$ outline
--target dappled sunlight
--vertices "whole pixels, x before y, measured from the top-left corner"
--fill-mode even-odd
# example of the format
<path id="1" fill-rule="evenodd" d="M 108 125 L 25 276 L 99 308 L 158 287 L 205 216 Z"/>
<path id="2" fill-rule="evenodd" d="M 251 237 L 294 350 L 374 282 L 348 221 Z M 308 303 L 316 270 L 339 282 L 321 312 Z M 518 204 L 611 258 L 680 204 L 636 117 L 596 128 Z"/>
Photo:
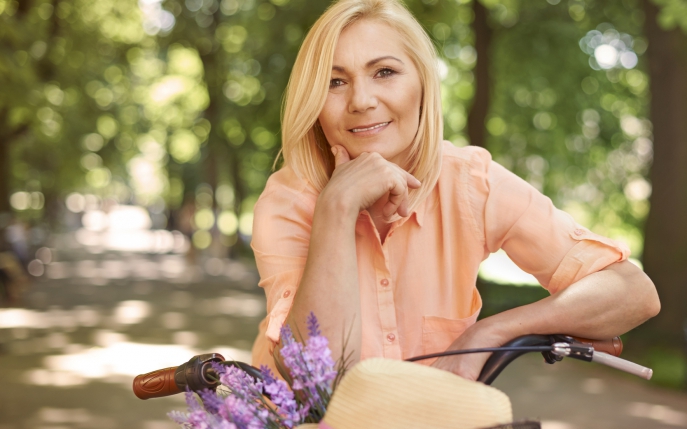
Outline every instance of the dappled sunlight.
<path id="1" fill-rule="evenodd" d="M 69 210 L 76 213 L 83 212 L 82 220 L 83 226 L 75 232 L 75 237 L 78 243 L 87 247 L 105 250 L 152 253 L 185 253 L 189 247 L 189 242 L 179 231 L 153 230 L 150 216 L 147 210 L 140 206 L 114 205 L 106 210 L 87 208 L 86 198 L 80 194 L 74 193 L 67 197 L 66 204 Z"/>
<path id="2" fill-rule="evenodd" d="M 502 249 L 492 254 L 480 265 L 479 274 L 480 278 L 493 283 L 502 284 L 510 284 L 535 286 L 540 284 L 535 277 L 519 268 L 508 256 Z"/>
<path id="3" fill-rule="evenodd" d="M 617 67 L 628 69 L 634 68 L 638 63 L 638 58 L 637 54 L 633 49 L 635 43 L 634 39 L 631 35 L 619 32 L 609 24 L 604 24 L 597 29 L 592 30 L 587 33 L 584 38 L 580 40 L 580 48 L 590 55 L 589 65 L 595 69 L 611 69 Z"/>
<path id="4" fill-rule="evenodd" d="M 665 405 L 655 404 L 651 404 L 643 402 L 635 402 L 627 405 L 627 413 L 632 416 L 644 418 L 676 427 L 680 427 L 687 428 L 687 413 L 683 410 L 677 410 Z"/>
<path id="5" fill-rule="evenodd" d="M 247 362 L 251 359 L 249 351 L 223 346 L 214 347 L 207 350 L 200 350 L 184 345 L 165 345 L 138 343 L 123 341 L 113 341 L 108 345 L 101 347 L 92 347 L 73 353 L 58 355 L 46 356 L 43 360 L 43 367 L 26 371 L 24 382 L 31 384 L 41 386 L 69 387 L 95 381 L 122 383 L 129 387 L 133 378 L 137 375 L 159 369 L 181 365 L 195 355 L 212 352 L 219 353 L 227 359 L 231 359 Z"/>
<path id="6" fill-rule="evenodd" d="M 83 305 L 79 305 L 70 310 L 65 310 L 57 308 L 52 308 L 47 311 L 40 311 L 20 308 L 0 309 L 0 329 L 23 328 L 38 329 L 57 328 L 92 327 L 97 325 L 101 319 L 101 313 L 94 308 Z"/>
<path id="7" fill-rule="evenodd" d="M 126 301 L 120 302 L 114 310 L 113 314 L 113 318 L 116 323 L 123 324 L 137 324 L 150 315 L 151 311 L 151 307 L 149 303 L 145 301 L 135 300 L 130 300 Z"/>

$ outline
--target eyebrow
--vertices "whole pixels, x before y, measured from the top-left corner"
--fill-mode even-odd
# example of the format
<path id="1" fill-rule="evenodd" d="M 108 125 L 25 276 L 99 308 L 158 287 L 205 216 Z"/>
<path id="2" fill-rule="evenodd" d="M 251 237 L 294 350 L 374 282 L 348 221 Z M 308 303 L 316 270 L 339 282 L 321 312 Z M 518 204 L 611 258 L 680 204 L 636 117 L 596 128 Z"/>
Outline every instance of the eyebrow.
<path id="1" fill-rule="evenodd" d="M 401 60 L 396 57 L 392 56 L 388 55 L 390 56 L 384 56 L 373 59 L 367 62 L 366 65 L 367 68 L 371 67 L 380 62 L 384 60 L 394 60 L 401 63 L 401 64 L 405 64 Z M 342 73 L 346 71 L 344 67 L 335 65 L 333 67 L 332 65 L 332 70 L 338 71 Z"/>

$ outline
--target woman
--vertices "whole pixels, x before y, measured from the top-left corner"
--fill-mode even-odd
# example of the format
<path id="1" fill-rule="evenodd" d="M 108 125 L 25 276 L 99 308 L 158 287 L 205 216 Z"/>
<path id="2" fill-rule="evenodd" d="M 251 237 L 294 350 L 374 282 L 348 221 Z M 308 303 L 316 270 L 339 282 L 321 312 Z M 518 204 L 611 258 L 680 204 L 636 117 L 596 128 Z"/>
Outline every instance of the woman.
<path id="1" fill-rule="evenodd" d="M 255 208 L 253 247 L 269 309 L 253 349 L 253 363 L 273 365 L 272 353 L 284 322 L 306 333 L 305 316 L 314 311 L 330 341 L 335 358 L 341 355 L 343 338 L 351 332 L 346 352 L 353 352 L 353 361 L 375 356 L 399 359 L 450 349 L 496 346 L 523 334 L 565 333 L 592 338 L 609 338 L 633 328 L 660 311 L 654 284 L 638 268 L 626 261 L 629 252 L 621 243 L 596 235 L 574 223 L 571 217 L 553 207 L 549 199 L 490 159 L 489 152 L 475 147 L 457 148 L 442 140 L 441 100 L 436 55 L 430 39 L 408 11 L 395 0 L 342 0 L 329 8 L 310 30 L 296 59 L 287 90 L 282 123 L 284 167 L 272 175 Z M 552 294 L 549 298 L 475 322 L 482 304 L 475 286 L 480 261 L 502 247 L 521 268 L 533 274 Z M 432 365 L 475 380 L 488 357 L 485 353 L 438 359 Z"/>

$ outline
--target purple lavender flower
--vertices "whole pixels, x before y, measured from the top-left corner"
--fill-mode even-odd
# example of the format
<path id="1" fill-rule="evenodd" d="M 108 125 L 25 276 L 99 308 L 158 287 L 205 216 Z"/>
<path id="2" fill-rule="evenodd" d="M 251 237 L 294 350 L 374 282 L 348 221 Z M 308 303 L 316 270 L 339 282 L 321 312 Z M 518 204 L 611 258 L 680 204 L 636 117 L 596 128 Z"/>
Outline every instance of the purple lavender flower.
<path id="1" fill-rule="evenodd" d="M 308 362 L 312 377 L 310 383 L 314 386 L 318 386 L 329 391 L 331 382 L 336 378 L 337 372 L 334 368 L 335 364 L 331 356 L 331 351 L 328 346 L 328 341 L 326 337 L 322 336 L 312 336 L 306 341 L 305 354 L 311 360 Z"/>
<path id="2" fill-rule="evenodd" d="M 328 345 L 328 340 L 322 335 L 319 323 L 314 314 L 310 313 L 307 320 L 307 326 L 309 337 L 305 345 L 296 341 L 289 326 L 285 324 L 281 333 L 283 346 L 281 350 L 282 359 L 289 372 L 291 383 L 291 390 L 284 380 L 279 379 L 266 367 L 260 367 L 264 380 L 256 380 L 236 366 L 225 366 L 212 361 L 212 365 L 221 383 L 230 390 L 229 394 L 207 390 L 199 392 L 203 406 L 198 402 L 191 392 L 187 392 L 186 397 L 189 413 L 184 413 L 176 411 L 168 414 L 170 418 L 181 425 L 185 429 L 290 429 L 308 419 L 317 422 L 324 416 L 332 391 L 332 382 L 337 375 Z M 269 395 L 275 407 L 267 404 L 264 394 Z"/>
<path id="3" fill-rule="evenodd" d="M 262 382 L 254 380 L 252 377 L 239 368 L 234 366 L 229 366 L 220 377 L 220 382 L 230 388 L 232 392 L 250 399 L 259 399 L 262 393 Z"/>
<path id="4" fill-rule="evenodd" d="M 219 410 L 223 404 L 223 400 L 221 396 L 219 396 L 213 391 L 209 389 L 204 389 L 198 392 L 206 411 L 212 414 L 217 414 Z"/>
<path id="5" fill-rule="evenodd" d="M 331 356 L 331 352 L 328 347 L 328 340 L 321 333 L 318 321 L 314 314 L 310 313 L 307 322 L 308 331 L 310 336 L 306 343 L 305 347 L 300 343 L 294 340 L 292 331 L 288 325 L 284 325 L 281 331 L 283 346 L 280 352 L 282 356 L 284 363 L 290 371 L 290 375 L 293 380 L 291 386 L 294 391 L 302 391 L 311 410 L 320 417 L 324 415 L 331 393 L 331 383 L 336 377 L 337 372 L 334 368 L 334 362 Z"/>
<path id="6" fill-rule="evenodd" d="M 310 312 L 307 319 L 307 325 L 308 329 L 309 337 L 313 337 L 320 336 L 321 334 L 319 323 L 314 313 L 315 312 Z"/>
<path id="7" fill-rule="evenodd" d="M 302 344 L 294 340 L 290 326 L 285 324 L 281 329 L 281 338 L 284 345 L 280 351 L 284 363 L 289 370 L 290 375 L 293 380 L 291 387 L 295 390 L 300 390 L 304 389 L 305 385 L 304 381 L 308 378 L 309 372 Z"/>
<path id="8" fill-rule="evenodd" d="M 269 394 L 271 400 L 277 407 L 277 412 L 283 420 L 283 423 L 289 428 L 300 423 L 307 417 L 309 408 L 308 404 L 299 407 L 297 402 L 294 398 L 294 393 L 289 388 L 286 382 L 280 379 L 276 379 L 270 369 L 266 366 L 261 366 L 260 370 L 264 378 L 264 389 L 265 393 Z"/>
<path id="9" fill-rule="evenodd" d="M 171 419 L 185 428 L 192 429 L 238 429 L 234 424 L 227 420 L 221 419 L 214 415 L 208 413 L 195 398 L 192 392 L 188 391 L 185 394 L 189 412 L 185 413 L 178 411 L 173 411 L 167 414 Z"/>
<path id="10" fill-rule="evenodd" d="M 226 411 L 226 417 L 234 423 L 238 429 L 264 429 L 267 425 L 267 417 L 269 411 L 260 408 L 258 403 L 252 400 L 248 400 L 239 394 L 233 394 L 226 397 L 224 401 L 224 408 Z"/>

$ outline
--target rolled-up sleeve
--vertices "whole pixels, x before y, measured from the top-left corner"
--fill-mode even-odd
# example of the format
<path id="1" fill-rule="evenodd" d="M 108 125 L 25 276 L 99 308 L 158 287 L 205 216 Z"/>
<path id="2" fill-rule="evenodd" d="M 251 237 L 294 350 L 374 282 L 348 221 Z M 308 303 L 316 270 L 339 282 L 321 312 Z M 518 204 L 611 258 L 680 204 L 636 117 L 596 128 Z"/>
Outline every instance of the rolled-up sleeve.
<path id="1" fill-rule="evenodd" d="M 578 225 L 570 215 L 556 208 L 550 199 L 520 178 L 492 160 L 488 152 L 484 150 L 475 150 L 472 156 L 468 178 L 468 191 L 477 228 L 483 235 L 486 249 L 490 252 L 503 248 L 512 260 L 523 270 L 535 276 L 540 283 L 552 293 L 556 293 L 584 277 L 600 270 L 613 263 L 627 259 L 630 251 L 625 244 L 596 234 Z"/>
<path id="2" fill-rule="evenodd" d="M 265 290 L 267 301 L 266 337 L 274 343 L 279 341 L 280 330 L 289 312 L 304 270 L 309 245 L 313 211 L 316 198 L 301 190 L 286 186 L 281 182 L 286 179 L 279 176 L 288 173 L 282 170 L 272 176 L 254 209 L 254 222 L 251 246 L 254 252 L 257 267 L 260 277 L 259 286 Z"/>

